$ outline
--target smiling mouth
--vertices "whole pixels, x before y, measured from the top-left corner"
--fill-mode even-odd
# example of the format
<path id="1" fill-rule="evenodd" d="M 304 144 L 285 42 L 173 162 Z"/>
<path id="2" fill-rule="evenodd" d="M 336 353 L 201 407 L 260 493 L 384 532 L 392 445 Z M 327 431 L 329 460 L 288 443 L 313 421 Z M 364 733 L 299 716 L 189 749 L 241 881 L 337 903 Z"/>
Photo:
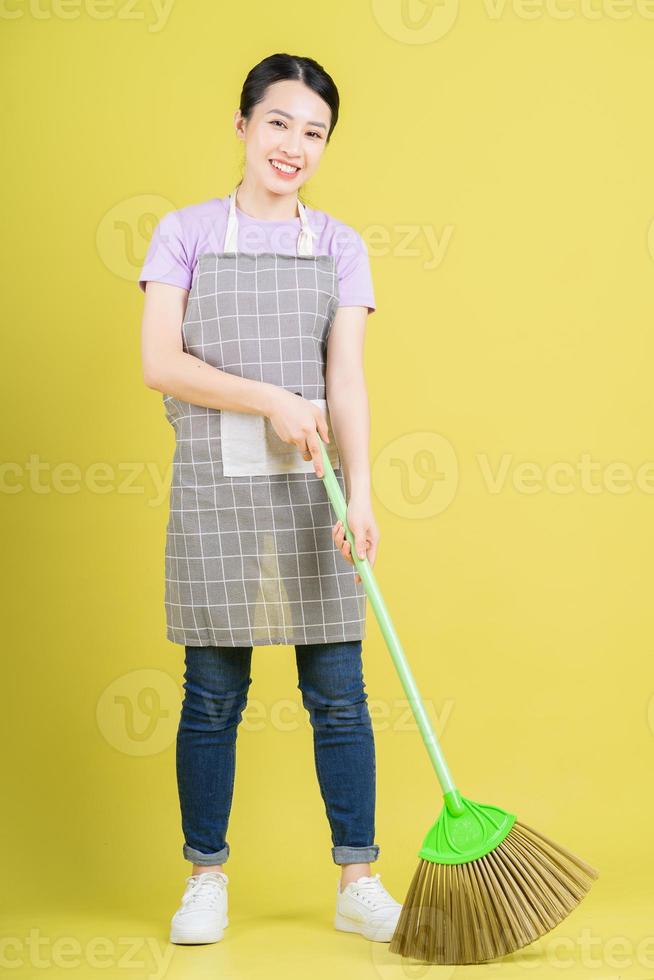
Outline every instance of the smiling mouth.
<path id="1" fill-rule="evenodd" d="M 285 164 L 273 158 L 268 161 L 276 171 L 287 176 L 295 175 L 301 168 L 289 164 Z"/>

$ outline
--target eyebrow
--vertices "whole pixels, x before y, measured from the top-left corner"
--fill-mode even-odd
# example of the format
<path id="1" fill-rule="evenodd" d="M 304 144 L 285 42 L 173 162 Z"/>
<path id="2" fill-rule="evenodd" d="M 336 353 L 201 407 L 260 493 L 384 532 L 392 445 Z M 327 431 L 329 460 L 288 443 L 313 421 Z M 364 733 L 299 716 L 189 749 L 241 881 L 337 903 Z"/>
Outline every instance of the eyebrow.
<path id="1" fill-rule="evenodd" d="M 277 113 L 282 115 L 290 119 L 294 118 L 291 114 L 279 109 L 271 109 L 265 114 Z M 312 125 L 323 129 L 327 129 L 327 127 L 324 123 L 317 121 L 308 121 L 306 125 Z"/>

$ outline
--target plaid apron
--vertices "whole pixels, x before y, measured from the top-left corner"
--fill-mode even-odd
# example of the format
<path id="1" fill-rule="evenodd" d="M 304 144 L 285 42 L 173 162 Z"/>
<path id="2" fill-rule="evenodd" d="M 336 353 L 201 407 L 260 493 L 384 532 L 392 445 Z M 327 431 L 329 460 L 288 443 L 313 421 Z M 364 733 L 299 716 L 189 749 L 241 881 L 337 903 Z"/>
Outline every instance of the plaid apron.
<path id="1" fill-rule="evenodd" d="M 297 448 L 281 441 L 264 416 L 201 407 L 165 394 L 163 407 L 176 436 L 166 537 L 165 570 L 166 635 L 172 642 L 195 646 L 235 646 L 324 643 L 365 638 L 366 593 L 362 584 L 354 581 L 355 569 L 338 550 L 331 536 L 335 518 L 322 480 Z M 213 366 L 239 376 L 283 387 L 317 404 L 329 420 L 325 395 L 326 340 L 338 306 L 338 278 L 334 258 L 327 255 L 313 256 L 313 236 L 303 204 L 298 202 L 301 224 L 296 254 L 237 252 L 236 190 L 232 191 L 224 251 L 200 253 L 182 327 L 183 349 Z M 341 490 L 346 494 L 337 447 L 330 427 L 328 451 Z"/>

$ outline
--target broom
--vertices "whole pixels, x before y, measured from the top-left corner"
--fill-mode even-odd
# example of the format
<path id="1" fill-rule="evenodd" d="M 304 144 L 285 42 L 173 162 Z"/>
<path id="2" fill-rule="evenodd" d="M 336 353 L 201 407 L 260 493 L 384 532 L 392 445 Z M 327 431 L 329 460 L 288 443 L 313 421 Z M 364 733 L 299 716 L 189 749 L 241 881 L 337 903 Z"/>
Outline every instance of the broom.
<path id="1" fill-rule="evenodd" d="M 581 901 L 598 875 L 593 867 L 498 806 L 478 803 L 462 796 L 455 785 L 423 705 L 413 677 L 368 561 L 356 555 L 355 541 L 347 523 L 347 506 L 322 439 L 318 434 L 323 460 L 323 481 L 337 517 L 342 523 L 356 569 L 370 600 L 443 792 L 444 807 L 425 837 L 418 855 L 421 859 L 412 880 L 388 951 L 435 964 L 473 964 L 499 958 L 527 945 L 557 926 Z"/>

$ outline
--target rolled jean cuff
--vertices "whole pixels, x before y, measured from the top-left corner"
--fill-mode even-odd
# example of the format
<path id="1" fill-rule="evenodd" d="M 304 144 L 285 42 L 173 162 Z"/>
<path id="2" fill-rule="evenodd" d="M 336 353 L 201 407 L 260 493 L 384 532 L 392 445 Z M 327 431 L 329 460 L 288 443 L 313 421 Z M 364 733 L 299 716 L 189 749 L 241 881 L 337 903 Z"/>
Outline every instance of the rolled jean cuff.
<path id="1" fill-rule="evenodd" d="M 361 847 L 341 846 L 332 847 L 332 855 L 334 862 L 338 865 L 353 863 L 369 863 L 377 860 L 380 850 L 379 844 Z"/>
<path id="2" fill-rule="evenodd" d="M 195 849 L 184 843 L 183 846 L 183 855 L 185 859 L 192 862 L 197 865 L 219 865 L 225 863 L 230 853 L 229 845 L 226 843 L 224 848 L 217 852 L 207 854 Z"/>

